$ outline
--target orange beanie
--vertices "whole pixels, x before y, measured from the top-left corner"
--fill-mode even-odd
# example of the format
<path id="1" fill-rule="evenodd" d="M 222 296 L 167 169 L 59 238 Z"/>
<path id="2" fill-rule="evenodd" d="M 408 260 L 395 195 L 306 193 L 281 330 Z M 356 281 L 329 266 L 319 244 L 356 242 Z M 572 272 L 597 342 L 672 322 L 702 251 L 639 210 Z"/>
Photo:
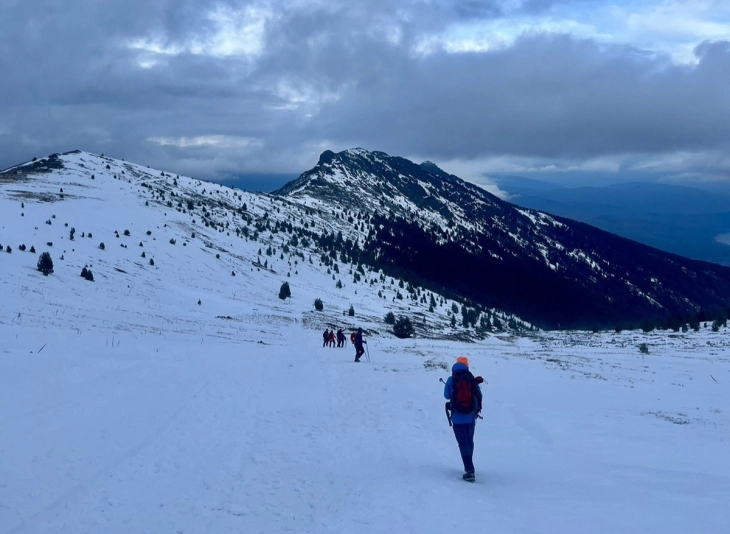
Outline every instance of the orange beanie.
<path id="1" fill-rule="evenodd" d="M 468 368 L 469 366 L 469 361 L 467 357 L 463 356 L 458 356 L 455 362 L 465 364 Z"/>

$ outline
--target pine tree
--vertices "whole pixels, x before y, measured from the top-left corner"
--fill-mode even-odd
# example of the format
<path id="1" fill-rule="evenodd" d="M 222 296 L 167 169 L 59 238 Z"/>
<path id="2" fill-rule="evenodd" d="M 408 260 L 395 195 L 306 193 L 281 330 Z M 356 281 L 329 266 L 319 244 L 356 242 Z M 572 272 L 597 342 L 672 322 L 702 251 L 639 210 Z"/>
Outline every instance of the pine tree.
<path id="1" fill-rule="evenodd" d="M 280 288 L 279 295 L 278 295 L 280 299 L 284 300 L 291 297 L 291 293 L 290 288 L 288 282 L 283 282 L 283 283 Z"/>
<path id="2" fill-rule="evenodd" d="M 88 281 L 94 282 L 94 277 L 92 271 L 85 266 L 82 270 L 81 273 L 81 277 L 82 277 Z"/>
<path id="3" fill-rule="evenodd" d="M 393 332 L 397 337 L 402 338 L 407 338 L 411 337 L 414 333 L 414 329 L 413 325 L 411 321 L 408 317 L 404 316 L 399 316 L 395 323 L 393 327 Z"/>
<path id="4" fill-rule="evenodd" d="M 54 272 L 54 268 L 52 259 L 49 252 L 43 252 L 40 256 L 37 265 L 37 270 L 41 272 L 46 276 Z"/>

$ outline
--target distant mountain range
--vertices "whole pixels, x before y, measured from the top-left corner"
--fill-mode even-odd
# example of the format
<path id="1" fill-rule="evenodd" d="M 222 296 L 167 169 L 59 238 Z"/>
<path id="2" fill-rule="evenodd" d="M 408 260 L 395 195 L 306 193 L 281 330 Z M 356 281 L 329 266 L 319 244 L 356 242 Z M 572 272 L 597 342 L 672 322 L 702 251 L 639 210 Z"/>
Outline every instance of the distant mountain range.
<path id="1" fill-rule="evenodd" d="M 730 246 L 724 243 L 728 239 L 723 235 L 730 233 L 730 194 L 724 188 L 704 189 L 679 185 L 643 182 L 610 185 L 601 187 L 586 187 L 568 188 L 520 177 L 500 177 L 495 180 L 500 188 L 510 195 L 510 201 L 522 206 L 582 221 L 613 233 L 664 250 L 695 259 L 730 265 Z"/>

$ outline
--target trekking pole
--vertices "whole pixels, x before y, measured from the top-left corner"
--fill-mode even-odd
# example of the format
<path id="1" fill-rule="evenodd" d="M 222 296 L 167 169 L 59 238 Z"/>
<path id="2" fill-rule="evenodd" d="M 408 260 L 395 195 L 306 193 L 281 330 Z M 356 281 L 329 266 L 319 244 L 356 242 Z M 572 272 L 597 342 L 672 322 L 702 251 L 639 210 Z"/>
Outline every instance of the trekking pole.
<path id="1" fill-rule="evenodd" d="M 368 362 L 372 362 L 371 361 L 369 353 L 369 348 L 367 344 L 368 343 L 365 343 L 367 359 Z"/>
<path id="2" fill-rule="evenodd" d="M 445 411 L 448 423 L 450 427 L 452 427 L 452 423 L 450 410 L 451 406 L 450 407 L 450 402 L 446 402 L 445 405 Z M 439 378 L 439 381 L 444 384 L 446 384 L 442 378 Z"/>

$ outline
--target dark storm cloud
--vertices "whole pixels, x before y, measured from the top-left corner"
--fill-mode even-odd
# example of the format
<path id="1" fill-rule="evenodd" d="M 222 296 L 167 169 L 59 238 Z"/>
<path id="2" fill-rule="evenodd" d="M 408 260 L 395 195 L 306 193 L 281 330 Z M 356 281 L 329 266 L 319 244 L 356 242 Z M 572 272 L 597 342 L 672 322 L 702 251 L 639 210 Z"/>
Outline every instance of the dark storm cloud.
<path id="1" fill-rule="evenodd" d="M 463 0 L 454 4 L 454 10 L 462 16 L 469 18 L 480 17 L 496 17 L 504 14 L 501 6 L 499 2 L 479 0 Z"/>
<path id="2" fill-rule="evenodd" d="M 730 118 L 724 90 L 730 81 L 730 49 L 727 42 L 706 43 L 697 48 L 698 65 L 674 66 L 666 58 L 628 47 L 602 45 L 559 35 L 535 34 L 518 39 L 514 45 L 496 51 L 449 54 L 427 46 L 454 23 L 508 16 L 504 6 L 536 13 L 560 2 L 533 0 L 520 4 L 491 1 L 450 2 L 437 0 L 346 2 L 332 1 L 257 4 L 266 14 L 263 47 L 255 55 L 196 52 L 192 44 L 204 42 L 220 29 L 208 15 L 214 9 L 239 9 L 249 4 L 243 1 L 185 0 L 30 2 L 0 0 L 0 168 L 55 151 L 80 148 L 207 178 L 251 172 L 297 172 L 313 166 L 320 151 L 358 146 L 433 159 L 466 159 L 505 155 L 529 158 L 590 158 L 626 153 L 660 154 L 672 151 L 710 151 L 729 146 Z M 161 49 L 156 52 L 139 48 L 146 44 Z"/>
<path id="3" fill-rule="evenodd" d="M 592 1 L 595 5 L 595 0 L 525 0 L 520 6 L 520 11 L 527 13 L 542 13 L 548 11 L 552 8 L 558 6 L 571 6 L 583 4 L 588 6 Z"/>
<path id="4" fill-rule="evenodd" d="M 325 111 L 334 121 L 340 138 L 357 131 L 357 137 L 394 146 L 401 151 L 434 154 L 446 158 L 504 154 L 546 157 L 592 157 L 609 154 L 711 149 L 727 146 L 730 135 L 730 114 L 725 89 L 730 81 L 730 50 L 727 42 L 708 43 L 698 48 L 698 66 L 666 66 L 665 61 L 649 58 L 624 47 L 607 48 L 565 37 L 540 36 L 520 39 L 513 48 L 494 53 L 472 54 L 436 54 L 402 65 L 398 77 L 371 79 L 366 89 L 358 88 Z M 360 105 L 372 94 L 381 95 L 374 104 Z"/>

